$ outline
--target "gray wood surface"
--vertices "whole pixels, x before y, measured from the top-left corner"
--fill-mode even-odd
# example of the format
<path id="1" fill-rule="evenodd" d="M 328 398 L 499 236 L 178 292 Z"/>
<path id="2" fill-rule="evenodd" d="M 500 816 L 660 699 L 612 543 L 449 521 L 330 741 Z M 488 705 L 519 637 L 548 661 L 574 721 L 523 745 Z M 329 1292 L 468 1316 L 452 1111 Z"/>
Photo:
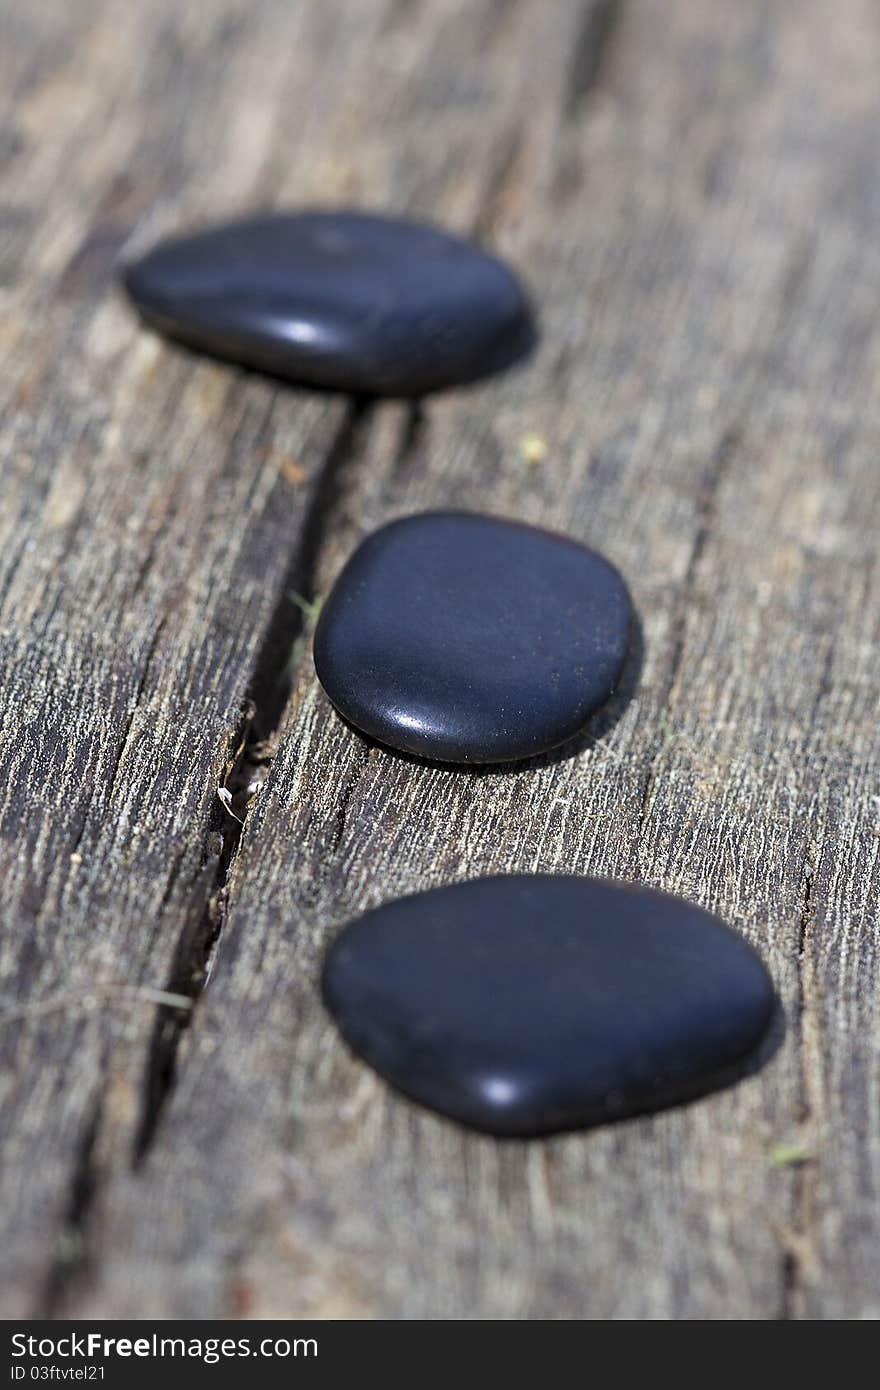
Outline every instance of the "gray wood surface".
<path id="1" fill-rule="evenodd" d="M 827 1318 L 880 1316 L 880 1069 L 878 1065 L 880 349 L 880 24 L 873 0 L 800 1 L 624 0 L 419 0 L 112 5 L 106 0 L 22 7 L 5 0 L 0 41 L 6 94 L 0 258 L 3 346 L 0 542 L 0 1137 L 0 1312 L 78 1316 Z M 314 990 L 323 946 L 350 915 L 393 894 L 490 871 L 531 868 L 617 875 L 678 891 L 722 913 L 764 952 L 784 1001 L 787 1025 L 764 1069 L 727 1092 L 655 1118 L 527 1146 L 471 1136 L 393 1096 L 340 1045 Z M 629 578 L 642 622 L 642 647 L 623 693 L 574 750 L 513 770 L 458 773 L 395 757 L 346 730 L 316 687 L 308 651 L 308 610 L 361 536 L 395 514 L 450 503 L 535 520 L 602 547 Z M 114 264 L 164 231 L 254 206 L 344 202 L 421 214 L 478 234 L 521 266 L 539 307 L 544 339 L 532 362 L 496 382 L 426 403 L 358 411 L 196 359 L 140 330 L 113 287 Z M 230 787 L 243 828 L 221 806 L 217 786 Z M 535 434 L 547 448 L 537 463 L 522 442 Z"/>

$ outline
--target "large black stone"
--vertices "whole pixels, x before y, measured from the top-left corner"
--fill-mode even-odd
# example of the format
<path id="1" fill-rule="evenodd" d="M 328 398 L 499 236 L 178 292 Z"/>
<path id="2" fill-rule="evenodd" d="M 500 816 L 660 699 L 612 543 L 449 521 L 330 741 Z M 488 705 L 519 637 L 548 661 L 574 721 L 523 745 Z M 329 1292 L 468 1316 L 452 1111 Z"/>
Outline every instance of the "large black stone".
<path id="1" fill-rule="evenodd" d="M 742 938 L 705 911 L 668 895 L 606 881 L 552 876 L 513 876 L 477 880 L 403 898 L 376 909 L 343 930 L 328 955 L 323 974 L 323 998 L 350 1046 L 396 1087 L 416 1101 L 477 1129 L 500 1135 L 530 1136 L 592 1125 L 666 1107 L 731 1081 L 761 1041 L 775 1012 L 775 992 L 760 958 Z"/>
<path id="2" fill-rule="evenodd" d="M 503 264 L 473 244 L 426 226 L 351 211 L 264 215 L 165 241 L 127 269 L 125 281 L 129 293 L 148 324 L 193 348 L 300 383 L 351 393 L 411 397 L 477 379 L 509 365 L 530 348 L 535 334 L 527 300 L 516 278 Z"/>
<path id="3" fill-rule="evenodd" d="M 482 763 L 525 758 L 553 748 L 574 736 L 614 689 L 626 657 L 632 611 L 626 587 L 616 570 L 601 556 L 568 539 L 521 524 L 465 513 L 425 513 L 389 524 L 366 539 L 347 563 L 327 600 L 315 634 L 314 652 L 318 676 L 338 711 L 360 731 L 399 750 L 443 762 Z"/>

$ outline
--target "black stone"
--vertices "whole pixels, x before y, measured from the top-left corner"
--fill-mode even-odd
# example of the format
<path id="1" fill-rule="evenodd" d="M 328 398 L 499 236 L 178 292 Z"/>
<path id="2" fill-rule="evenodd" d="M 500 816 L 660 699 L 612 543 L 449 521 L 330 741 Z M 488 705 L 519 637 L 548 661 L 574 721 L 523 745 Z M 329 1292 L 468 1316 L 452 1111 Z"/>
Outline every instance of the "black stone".
<path id="1" fill-rule="evenodd" d="M 526 525 L 467 513 L 424 513 L 389 524 L 366 539 L 345 566 L 324 606 L 314 638 L 315 665 L 323 687 L 341 714 L 361 732 L 398 750 L 441 762 L 482 763 L 527 758 L 573 738 L 613 691 L 626 657 L 632 609 L 624 581 L 606 559 L 570 540 Z"/>
<path id="2" fill-rule="evenodd" d="M 734 1080 L 765 1035 L 777 1007 L 773 986 L 760 958 L 738 934 L 705 911 L 671 896 L 607 881 L 552 876 L 512 876 L 477 880 L 403 898 L 372 911 L 343 930 L 325 960 L 323 999 L 351 1048 L 405 1095 L 462 1123 L 493 1134 L 525 1137 L 589 1126 L 670 1106 Z"/>
<path id="3" fill-rule="evenodd" d="M 527 299 L 512 272 L 479 247 L 431 227 L 354 212 L 313 212 L 260 216 L 166 241 L 128 268 L 124 283 L 146 323 L 197 350 L 299 383 L 355 394 L 413 397 L 480 378 L 510 365 L 530 349 L 536 335 Z"/>

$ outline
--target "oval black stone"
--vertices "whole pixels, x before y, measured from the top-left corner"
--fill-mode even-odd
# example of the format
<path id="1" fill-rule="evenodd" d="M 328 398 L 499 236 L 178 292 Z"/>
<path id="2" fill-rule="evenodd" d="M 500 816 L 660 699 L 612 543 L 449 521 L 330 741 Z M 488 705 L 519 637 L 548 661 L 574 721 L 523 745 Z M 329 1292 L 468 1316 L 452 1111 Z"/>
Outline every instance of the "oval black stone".
<path id="1" fill-rule="evenodd" d="M 529 350 L 536 336 L 526 296 L 511 271 L 476 245 L 427 226 L 352 211 L 263 215 L 163 242 L 126 270 L 125 284 L 143 318 L 153 327 L 195 349 L 297 382 L 349 393 L 413 397 L 480 378 L 511 364 Z"/>
<path id="2" fill-rule="evenodd" d="M 760 1043 L 776 1011 L 773 985 L 759 957 L 740 936 L 707 912 L 667 894 L 607 881 L 551 876 L 509 876 L 472 881 L 404 898 L 377 908 L 343 930 L 327 956 L 323 974 L 323 999 L 351 1048 L 407 1096 L 462 1123 L 493 1134 L 526 1137 L 592 1125 L 666 1107 L 731 1081 Z"/>
<path id="3" fill-rule="evenodd" d="M 327 693 L 342 716 L 363 733 L 398 750 L 441 762 L 482 763 L 528 758 L 571 739 L 612 693 L 626 658 L 632 609 L 623 579 L 604 558 L 569 539 L 522 524 L 466 513 L 424 513 L 389 524 L 366 539 L 345 566 L 324 606 L 314 638 L 316 670 Z"/>

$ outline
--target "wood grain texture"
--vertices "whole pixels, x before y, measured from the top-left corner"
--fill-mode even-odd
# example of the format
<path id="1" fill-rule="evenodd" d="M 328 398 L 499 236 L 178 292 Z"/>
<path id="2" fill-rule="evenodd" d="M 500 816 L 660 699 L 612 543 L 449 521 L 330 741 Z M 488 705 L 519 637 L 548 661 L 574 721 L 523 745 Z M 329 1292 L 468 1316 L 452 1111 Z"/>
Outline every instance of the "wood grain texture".
<path id="1" fill-rule="evenodd" d="M 9 163 L 7 423 L 3 426 L 2 791 L 3 934 L 0 949 L 3 1311 L 151 1316 L 775 1318 L 880 1316 L 877 912 L 880 846 L 878 485 L 880 252 L 876 249 L 880 29 L 871 0 L 800 4 L 424 0 L 420 3 L 179 7 L 155 2 L 125 16 L 93 1 L 8 19 L 17 80 Z M 398 893 L 491 871 L 530 868 L 613 875 L 666 887 L 719 911 L 763 950 L 784 1001 L 788 1025 L 763 1070 L 726 1093 L 651 1119 L 527 1146 L 470 1136 L 393 1096 L 341 1046 L 314 990 L 324 945 L 351 914 Z M 449 502 L 552 525 L 605 550 L 631 582 L 643 633 L 624 691 L 575 748 L 520 768 L 461 773 L 395 757 L 346 730 L 317 688 L 289 589 L 324 592 L 357 539 L 392 516 Z M 113 258 L 159 231 L 246 205 L 344 201 L 419 213 L 480 234 L 522 266 L 541 312 L 543 345 L 528 366 L 476 391 L 358 414 L 192 359 L 140 333 L 109 287 Z M 240 842 L 215 795 L 242 741 L 248 692 L 268 750 L 249 746 L 230 786 L 268 778 L 247 798 Z M 520 443 L 532 431 L 547 441 L 547 458 L 530 465 Z M 286 710 L 284 669 L 294 643 L 299 663 Z M 163 1005 L 155 989 L 190 995 L 190 1007 Z M 774 1162 L 784 1144 L 804 1161 Z"/>

